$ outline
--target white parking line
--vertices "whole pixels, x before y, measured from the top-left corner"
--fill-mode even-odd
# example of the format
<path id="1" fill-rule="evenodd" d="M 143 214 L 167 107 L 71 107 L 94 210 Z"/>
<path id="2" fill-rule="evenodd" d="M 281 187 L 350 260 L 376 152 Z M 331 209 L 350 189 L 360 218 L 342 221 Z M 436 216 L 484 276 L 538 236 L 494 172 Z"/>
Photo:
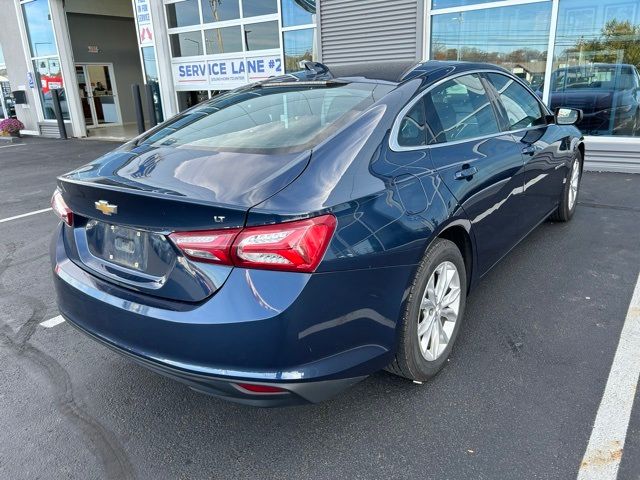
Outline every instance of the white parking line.
<path id="1" fill-rule="evenodd" d="M 48 320 L 41 322 L 40 325 L 46 328 L 51 328 L 64 322 L 64 318 L 60 315 L 57 316 L 52 318 Z"/>
<path id="2" fill-rule="evenodd" d="M 21 146 L 25 146 L 25 144 L 9 144 L 11 145 L 0 146 L 0 149 L 4 148 L 17 147 Z"/>
<path id="3" fill-rule="evenodd" d="M 53 209 L 51 208 L 47 208 L 39 210 L 38 210 L 6 218 L 2 219 L 0 219 L 0 223 L 2 223 L 18 219 L 37 214 L 50 211 Z"/>
<path id="4" fill-rule="evenodd" d="M 623 327 L 606 386 L 597 414 L 589 442 L 578 473 L 578 480 L 615 480 L 617 475 L 624 448 L 625 440 L 640 373 L 640 303 L 640 275 L 639 275 Z"/>

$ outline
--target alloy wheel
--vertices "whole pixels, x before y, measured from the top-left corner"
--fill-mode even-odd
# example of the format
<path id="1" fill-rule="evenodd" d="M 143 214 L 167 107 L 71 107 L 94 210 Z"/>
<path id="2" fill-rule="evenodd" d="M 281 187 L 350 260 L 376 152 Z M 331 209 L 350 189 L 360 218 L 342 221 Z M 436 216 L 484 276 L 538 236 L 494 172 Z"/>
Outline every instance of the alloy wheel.
<path id="1" fill-rule="evenodd" d="M 571 172 L 568 199 L 568 204 L 569 210 L 572 210 L 575 204 L 578 194 L 579 185 L 580 179 L 580 167 L 579 163 L 576 159 L 573 164 Z"/>
<path id="2" fill-rule="evenodd" d="M 428 361 L 433 361 L 440 357 L 448 345 L 457 323 L 460 305 L 460 277 L 456 266 L 448 260 L 437 266 L 429 278 L 421 303 L 417 329 L 420 350 L 424 358 Z"/>

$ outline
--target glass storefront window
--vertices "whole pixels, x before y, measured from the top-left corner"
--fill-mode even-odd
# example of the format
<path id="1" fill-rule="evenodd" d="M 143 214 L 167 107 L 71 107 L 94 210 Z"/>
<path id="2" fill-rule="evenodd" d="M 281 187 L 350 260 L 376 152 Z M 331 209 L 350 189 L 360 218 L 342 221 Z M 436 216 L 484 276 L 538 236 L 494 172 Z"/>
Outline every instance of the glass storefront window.
<path id="1" fill-rule="evenodd" d="M 209 97 L 208 91 L 204 90 L 199 91 L 181 91 L 177 92 L 178 103 L 178 107 L 179 111 L 183 111 L 208 99 Z"/>
<path id="2" fill-rule="evenodd" d="M 203 55 L 204 51 L 202 43 L 201 31 L 199 29 L 198 31 L 173 34 L 169 34 L 172 54 L 173 57 L 193 56 Z"/>
<path id="3" fill-rule="evenodd" d="M 255 50 L 276 49 L 280 47 L 278 22 L 276 21 L 246 24 L 244 27 L 245 34 L 246 50 L 249 51 Z"/>
<path id="4" fill-rule="evenodd" d="M 59 90 L 62 114 L 65 120 L 69 120 L 69 114 L 60 66 L 60 63 L 57 57 L 42 59 L 37 59 L 33 61 L 37 85 L 41 88 L 37 89 L 42 102 L 44 118 L 48 120 L 54 120 L 55 116 L 53 102 L 53 97 L 51 92 L 54 88 Z"/>
<path id="5" fill-rule="evenodd" d="M 166 4 L 167 22 L 169 28 L 180 27 L 195 25 L 200 23 L 200 17 L 199 13 L 198 0 L 185 0 L 174 3 Z"/>
<path id="6" fill-rule="evenodd" d="M 550 82 L 549 107 L 566 106 L 583 109 L 584 117 L 578 127 L 587 135 L 640 136 L 640 4 L 636 1 L 611 4 L 597 0 L 560 0 L 553 66 Z"/>
<path id="7" fill-rule="evenodd" d="M 146 84 L 152 87 L 154 108 L 157 121 L 162 123 L 163 119 L 161 96 L 159 85 L 159 80 L 155 55 L 154 47 L 144 47 L 141 49 L 142 53 L 143 61 Z"/>
<path id="8" fill-rule="evenodd" d="M 213 92 L 235 88 L 249 82 L 258 81 L 288 71 L 300 70 L 298 64 L 303 59 L 313 60 L 317 51 L 315 33 L 315 16 L 317 0 L 194 0 L 200 11 L 200 22 L 196 24 L 196 14 L 192 5 L 192 19 L 187 22 L 170 19 L 168 34 L 173 59 L 172 68 L 175 72 L 173 80 L 182 109 L 195 103 L 201 89 L 209 88 Z M 208 70 L 199 75 L 191 74 L 188 68 L 191 62 L 198 65 L 209 65 Z M 167 6 L 174 5 L 174 0 L 163 0 Z M 194 26 L 176 29 L 188 23 Z M 282 66 L 282 53 L 287 60 Z M 183 57 L 196 57 L 185 61 Z M 193 0 L 186 0 L 191 6 Z"/>
<path id="9" fill-rule="evenodd" d="M 206 54 L 216 54 L 238 52 L 242 52 L 242 45 L 241 26 L 232 26 L 228 27 L 206 30 L 205 31 L 205 36 Z"/>
<path id="10" fill-rule="evenodd" d="M 32 57 L 37 57 L 57 55 L 57 51 L 54 36 L 53 28 L 49 11 L 48 0 L 35 0 L 22 5 L 26 28 L 32 53 Z"/>
<path id="11" fill-rule="evenodd" d="M 316 4 L 316 0 L 282 0 L 281 9 L 282 7 L 282 21 L 284 27 L 311 24 L 315 22 Z"/>
<path id="12" fill-rule="evenodd" d="M 14 107 L 9 102 L 11 91 L 10 85 L 8 81 L 7 72 L 1 46 L 0 47 L 0 120 L 6 118 L 15 114 L 15 111 L 12 112 L 10 107 Z"/>
<path id="13" fill-rule="evenodd" d="M 239 4 L 239 0 L 201 0 L 201 4 L 203 19 L 203 23 L 209 23 L 236 19 L 240 18 Z"/>
<path id="14" fill-rule="evenodd" d="M 277 13 L 277 0 L 242 0 L 243 13 L 243 17 L 248 17 L 264 15 L 273 14 Z"/>
<path id="15" fill-rule="evenodd" d="M 526 81 L 536 90 L 543 84 L 545 70 L 550 26 L 552 2 L 544 2 L 436 15 L 432 16 L 431 58 L 439 60 L 457 60 L 487 62 L 499 65 Z"/>
<path id="16" fill-rule="evenodd" d="M 283 32 L 284 42 L 285 72 L 300 71 L 299 62 L 303 60 L 314 60 L 316 51 L 315 44 L 315 29 L 306 29 L 302 30 L 295 30 Z"/>

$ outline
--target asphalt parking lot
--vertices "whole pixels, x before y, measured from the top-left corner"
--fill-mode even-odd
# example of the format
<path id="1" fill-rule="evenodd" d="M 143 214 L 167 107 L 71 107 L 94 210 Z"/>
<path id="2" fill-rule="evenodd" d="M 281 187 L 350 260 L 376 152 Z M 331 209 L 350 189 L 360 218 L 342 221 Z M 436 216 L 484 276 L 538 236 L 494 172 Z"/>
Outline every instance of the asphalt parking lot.
<path id="1" fill-rule="evenodd" d="M 322 404 L 282 409 L 255 409 L 205 396 L 139 367 L 89 339 L 64 322 L 47 329 L 39 323 L 57 316 L 48 257 L 50 235 L 57 221 L 50 211 L 4 221 L 8 218 L 47 208 L 57 175 L 88 162 L 118 144 L 95 141 L 28 139 L 22 145 L 0 146 L 0 392 L 0 479 L 66 478 L 153 479 L 306 478 L 576 479 L 587 448 L 640 270 L 640 175 L 585 173 L 577 215 L 567 224 L 544 223 L 498 265 L 469 297 L 465 323 L 447 368 L 434 380 L 420 386 L 381 371 L 335 399 Z M 640 395 L 637 391 L 624 446 L 601 462 L 621 459 L 618 479 L 640 479 Z"/>

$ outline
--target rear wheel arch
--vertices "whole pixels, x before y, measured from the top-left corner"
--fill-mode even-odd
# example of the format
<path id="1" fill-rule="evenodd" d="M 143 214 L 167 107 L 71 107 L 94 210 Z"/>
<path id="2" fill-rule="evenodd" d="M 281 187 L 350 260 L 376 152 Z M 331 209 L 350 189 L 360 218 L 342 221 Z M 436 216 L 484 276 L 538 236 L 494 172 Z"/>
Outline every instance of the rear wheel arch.
<path id="1" fill-rule="evenodd" d="M 467 291 L 471 283 L 471 278 L 473 271 L 474 250 L 470 234 L 467 228 L 461 224 L 457 223 L 446 227 L 434 238 L 442 238 L 452 241 L 457 246 L 461 253 L 464 261 L 467 281 Z"/>

